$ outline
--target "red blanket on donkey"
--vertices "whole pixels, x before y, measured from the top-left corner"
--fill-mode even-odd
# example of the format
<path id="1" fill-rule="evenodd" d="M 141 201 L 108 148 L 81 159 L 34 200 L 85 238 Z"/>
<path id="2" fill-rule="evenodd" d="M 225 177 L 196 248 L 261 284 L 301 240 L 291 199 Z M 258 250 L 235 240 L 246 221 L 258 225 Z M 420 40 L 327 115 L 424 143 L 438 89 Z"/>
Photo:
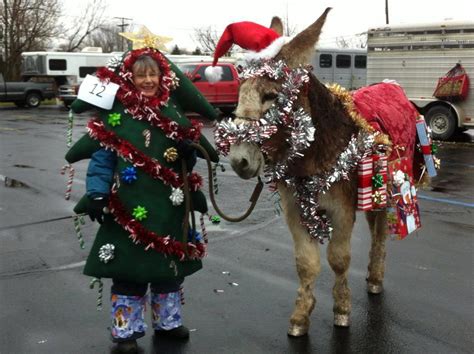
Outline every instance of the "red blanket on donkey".
<path id="1" fill-rule="evenodd" d="M 358 210 L 369 210 L 383 206 L 389 207 L 387 219 L 390 234 L 401 239 L 421 226 L 416 194 L 414 183 L 419 176 L 420 171 L 414 167 L 414 159 L 418 160 L 419 153 L 414 151 L 417 137 L 416 126 L 416 120 L 419 114 L 415 108 L 409 101 L 401 87 L 395 84 L 381 83 L 359 89 L 353 93 L 353 101 L 356 109 L 376 131 L 386 134 L 392 142 L 392 151 L 388 159 L 388 178 L 390 183 L 386 203 L 382 196 L 386 191 L 383 177 L 380 172 L 375 171 L 376 161 L 374 155 L 359 166 Z M 379 188 L 369 180 L 368 189 L 366 183 L 365 175 L 379 177 L 380 183 Z"/>
<path id="2" fill-rule="evenodd" d="M 358 89 L 352 93 L 354 104 L 357 110 L 367 121 L 374 129 L 388 135 L 392 143 L 392 152 L 389 158 L 389 162 L 400 157 L 407 157 L 412 167 L 416 137 L 416 126 L 415 121 L 419 114 L 416 109 L 408 99 L 400 86 L 396 84 L 384 83 L 380 83 Z M 410 175 L 413 176 L 413 171 L 410 171 Z"/>

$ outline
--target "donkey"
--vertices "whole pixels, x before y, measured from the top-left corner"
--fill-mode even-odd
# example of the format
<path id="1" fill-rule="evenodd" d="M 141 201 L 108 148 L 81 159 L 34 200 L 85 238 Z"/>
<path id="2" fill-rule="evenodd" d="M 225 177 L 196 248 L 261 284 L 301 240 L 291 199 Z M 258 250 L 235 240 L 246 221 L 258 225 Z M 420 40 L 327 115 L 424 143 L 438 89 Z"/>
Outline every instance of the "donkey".
<path id="1" fill-rule="evenodd" d="M 314 139 L 301 156 L 288 163 L 288 173 L 294 180 L 303 179 L 307 176 L 325 175 L 333 166 L 354 135 L 358 134 L 362 128 L 350 116 L 345 106 L 343 100 L 316 79 L 314 75 L 309 74 L 309 82 L 306 90 L 301 90 L 296 101 L 296 106 L 308 112 L 314 126 Z M 318 196 L 319 206 L 331 221 L 332 234 L 327 246 L 327 259 L 335 275 L 335 283 L 332 291 L 334 302 L 334 325 L 344 327 L 350 326 L 351 300 L 351 291 L 348 285 L 348 272 L 351 259 L 350 239 L 356 217 L 357 201 L 357 172 L 352 169 L 347 177 L 334 182 L 328 190 Z M 313 293 L 316 278 L 320 272 L 320 245 L 301 222 L 301 209 L 297 207 L 296 192 L 297 186 L 277 180 L 275 184 L 281 198 L 281 205 L 288 226 L 293 238 L 297 272 L 300 283 L 294 310 L 291 316 L 288 335 L 297 337 L 308 333 L 310 322 L 310 315 L 316 304 L 316 299 Z M 273 136 L 261 146 L 247 142 L 231 143 L 229 151 L 230 164 L 239 177 L 247 179 L 263 174 L 264 166 L 274 167 L 287 160 L 290 146 L 288 142 L 289 134 L 285 126 L 281 125 Z M 284 82 L 280 79 L 275 79 L 265 76 L 245 78 L 241 82 L 238 105 L 235 111 L 234 123 L 239 126 L 251 128 L 252 123 L 259 121 L 275 102 Z M 369 294 L 380 294 L 383 289 L 384 267 L 386 253 L 385 242 L 388 231 L 386 210 L 366 212 L 366 218 L 370 227 L 371 237 L 367 280 L 367 286 Z M 281 60 L 293 69 L 309 63 L 330 7 L 315 22 L 284 45 L 274 58 L 275 61 Z M 279 18 L 273 18 L 271 28 L 281 35 L 283 26 Z"/>

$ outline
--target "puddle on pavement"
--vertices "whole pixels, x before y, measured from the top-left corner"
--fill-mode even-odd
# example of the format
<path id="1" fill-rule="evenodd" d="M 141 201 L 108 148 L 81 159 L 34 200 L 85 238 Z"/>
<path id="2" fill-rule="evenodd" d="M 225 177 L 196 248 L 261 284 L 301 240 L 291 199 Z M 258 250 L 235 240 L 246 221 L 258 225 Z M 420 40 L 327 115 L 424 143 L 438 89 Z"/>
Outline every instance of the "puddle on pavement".
<path id="1" fill-rule="evenodd" d="M 29 186 L 25 183 L 15 179 L 5 176 L 0 176 L 0 180 L 3 180 L 4 182 L 4 186 L 10 188 L 32 188 Z"/>
<path id="2" fill-rule="evenodd" d="M 27 165 L 19 164 L 14 164 L 13 167 L 22 168 L 33 168 L 35 167 Z"/>
<path id="3" fill-rule="evenodd" d="M 444 187 L 436 186 L 437 187 L 432 187 L 431 191 L 436 192 L 438 192 L 443 193 L 448 191 L 448 189 Z"/>

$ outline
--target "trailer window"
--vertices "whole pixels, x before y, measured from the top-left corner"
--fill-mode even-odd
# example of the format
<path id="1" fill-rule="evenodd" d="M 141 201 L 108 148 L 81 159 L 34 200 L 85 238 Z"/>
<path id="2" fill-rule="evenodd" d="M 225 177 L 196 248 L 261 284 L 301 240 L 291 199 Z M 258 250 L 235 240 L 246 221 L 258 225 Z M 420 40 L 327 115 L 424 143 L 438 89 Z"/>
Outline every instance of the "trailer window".
<path id="1" fill-rule="evenodd" d="M 94 74 L 97 70 L 97 67 L 93 66 L 91 67 L 79 67 L 79 76 L 82 78 L 86 77 L 86 75 L 90 74 L 90 75 Z"/>
<path id="2" fill-rule="evenodd" d="M 321 54 L 319 58 L 319 66 L 322 68 L 328 68 L 332 67 L 332 55 L 330 54 Z"/>
<path id="3" fill-rule="evenodd" d="M 351 56 L 349 55 L 342 55 L 342 54 L 336 56 L 336 67 L 339 68 L 350 68 L 351 66 Z"/>
<path id="4" fill-rule="evenodd" d="M 49 70 L 62 71 L 67 70 L 67 63 L 65 59 L 50 59 L 49 62 Z"/>
<path id="5" fill-rule="evenodd" d="M 364 55 L 355 55 L 354 62 L 354 63 L 355 68 L 365 69 L 366 67 L 367 61 L 367 57 Z"/>

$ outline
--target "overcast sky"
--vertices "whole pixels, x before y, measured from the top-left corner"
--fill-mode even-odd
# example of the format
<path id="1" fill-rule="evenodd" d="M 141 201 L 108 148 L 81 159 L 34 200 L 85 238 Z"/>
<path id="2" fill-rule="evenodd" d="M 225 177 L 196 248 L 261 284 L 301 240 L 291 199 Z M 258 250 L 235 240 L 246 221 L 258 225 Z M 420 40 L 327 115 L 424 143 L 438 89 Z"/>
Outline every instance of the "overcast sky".
<path id="1" fill-rule="evenodd" d="M 256 0 L 223 1 L 207 0 L 194 1 L 174 0 L 169 1 L 147 0 L 104 0 L 108 5 L 106 13 L 108 17 L 123 17 L 132 18 L 135 25 L 145 25 L 155 34 L 172 37 L 173 41 L 167 46 L 171 48 L 175 43 L 181 48 L 195 49 L 196 45 L 191 38 L 195 28 L 211 26 L 220 34 L 228 23 L 243 21 L 252 21 L 268 26 L 272 16 L 276 15 L 288 20 L 290 27 L 295 27 L 300 31 L 316 20 L 326 7 L 333 7 L 323 30 L 321 45 L 334 46 L 336 36 L 349 36 L 366 31 L 371 27 L 385 24 L 385 0 Z M 468 19 L 472 21 L 474 12 L 474 0 L 389 0 L 389 24 L 428 22 L 441 21 L 445 19 L 463 20 Z M 62 0 L 69 15 L 75 16 L 78 11 L 78 0 Z"/>

